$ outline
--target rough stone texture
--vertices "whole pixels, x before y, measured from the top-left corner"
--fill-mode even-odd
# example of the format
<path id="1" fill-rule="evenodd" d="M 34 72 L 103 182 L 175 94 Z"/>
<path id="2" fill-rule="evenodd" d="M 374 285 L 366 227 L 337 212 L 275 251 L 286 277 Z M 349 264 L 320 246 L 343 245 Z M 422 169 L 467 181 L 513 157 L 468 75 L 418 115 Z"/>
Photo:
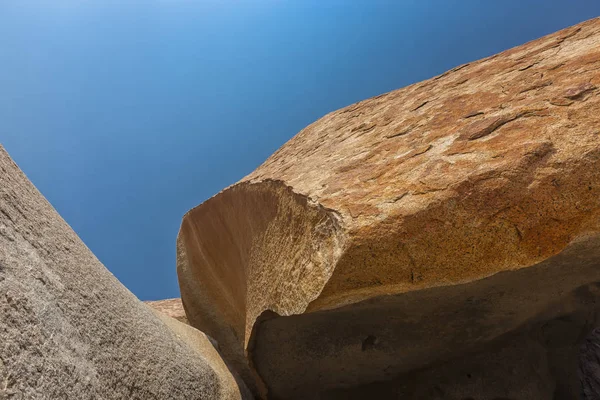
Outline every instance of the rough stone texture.
<path id="1" fill-rule="evenodd" d="M 581 389 L 577 362 L 581 362 L 585 380 L 599 379 L 589 370 L 595 366 L 590 358 L 598 353 L 583 352 L 578 348 L 589 331 L 600 323 L 600 286 L 599 282 L 600 236 L 579 239 L 563 252 L 534 267 L 500 273 L 488 278 L 455 287 L 441 287 L 395 296 L 385 296 L 335 310 L 317 312 L 304 317 L 296 316 L 266 320 L 260 326 L 254 361 L 267 381 L 274 378 L 272 391 L 281 391 L 279 371 L 286 366 L 284 378 L 296 375 L 293 395 L 281 398 L 328 399 L 427 399 L 462 400 L 466 399 L 515 400 L 529 399 L 544 400 L 591 400 L 597 397 L 579 397 Z M 279 354 L 289 354 L 295 348 L 295 363 L 289 363 Z M 590 349 L 599 344 L 596 337 L 588 337 L 587 342 Z M 318 370 L 314 371 L 305 365 L 318 359 Z M 276 342 L 279 353 L 266 351 Z M 296 382 L 303 382 L 310 387 L 306 393 L 302 391 L 304 386 Z M 525 321 L 512 331 L 515 321 Z M 337 376 L 339 380 L 331 385 L 331 376 Z M 571 274 L 574 265 L 580 274 Z M 356 386 L 364 381 L 377 383 Z"/>
<path id="2" fill-rule="evenodd" d="M 227 373 L 217 355 L 206 346 L 190 346 L 191 341 L 181 340 L 147 307 L 128 291 L 102 265 L 17 167 L 0 146 L 0 399 L 144 399 L 241 399 L 242 395 L 233 378 Z"/>
<path id="3" fill-rule="evenodd" d="M 180 298 L 172 298 L 174 299 L 169 299 L 154 301 L 146 301 L 145 303 L 153 309 L 158 311 L 164 314 L 181 322 L 190 325 L 185 312 L 182 302 Z"/>
<path id="4" fill-rule="evenodd" d="M 153 311 L 171 330 L 175 334 L 177 338 L 188 344 L 193 351 L 201 354 L 203 358 L 207 360 L 211 367 L 216 372 L 219 382 L 219 386 L 224 389 L 220 396 L 224 399 L 252 399 L 253 397 L 251 393 L 241 378 L 233 371 L 231 371 L 222 358 L 218 351 L 218 344 L 212 339 L 202 332 L 160 311 L 153 309 Z"/>
<path id="5" fill-rule="evenodd" d="M 590 309 L 581 323 L 573 325 L 580 338 L 595 321 L 595 307 L 587 305 L 568 310 L 557 307 L 600 278 L 600 19 L 594 19 L 491 57 L 456 68 L 430 80 L 366 100 L 329 114 L 301 131 L 252 174 L 185 214 L 178 238 L 178 271 L 181 290 L 190 322 L 220 342 L 225 356 L 263 398 L 309 398 L 318 392 L 402 377 L 419 369 L 433 368 L 508 335 L 524 334 L 527 326 Z M 548 357 L 541 381 L 571 393 L 575 382 Z M 564 344 L 577 354 L 579 344 Z M 500 399 L 514 394 L 485 394 Z M 551 352 L 543 342 L 539 352 Z M 516 384 L 505 375 L 504 385 Z M 528 398 L 525 389 L 518 398 Z"/>
<path id="6" fill-rule="evenodd" d="M 587 400 L 600 400 L 600 328 L 595 328 L 585 339 L 581 347 L 581 356 L 579 361 L 580 375 L 582 383 L 582 394 L 581 398 Z"/>

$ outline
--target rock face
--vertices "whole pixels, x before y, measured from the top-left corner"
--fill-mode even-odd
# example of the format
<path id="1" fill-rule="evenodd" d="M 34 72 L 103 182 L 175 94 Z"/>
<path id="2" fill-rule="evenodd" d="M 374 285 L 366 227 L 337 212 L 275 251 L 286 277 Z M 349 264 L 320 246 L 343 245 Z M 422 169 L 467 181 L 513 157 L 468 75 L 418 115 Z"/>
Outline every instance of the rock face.
<path id="1" fill-rule="evenodd" d="M 205 345 L 195 346 L 171 329 L 147 307 L 121 285 L 100 263 L 0 147 L 0 399 L 179 399 L 242 399 L 243 393 L 214 350 Z"/>
<path id="2" fill-rule="evenodd" d="M 183 305 L 180 298 L 172 298 L 174 299 L 169 299 L 154 301 L 150 301 L 144 302 L 153 309 L 158 311 L 164 314 L 181 322 L 189 325 L 189 321 L 187 319 Z"/>
<path id="3" fill-rule="evenodd" d="M 185 214 L 178 238 L 178 275 L 190 323 L 218 340 L 224 355 L 263 398 L 304 399 L 361 393 L 356 385 L 375 385 L 390 397 L 455 399 L 478 398 L 577 398 L 580 388 L 577 373 L 580 343 L 597 320 L 597 284 L 600 278 L 600 19 L 594 19 L 497 55 L 456 68 L 430 80 L 366 100 L 329 114 L 301 131 L 252 174 Z M 401 385 L 413 381 L 430 383 L 430 395 Z M 455 365 L 469 372 L 463 387 Z M 509 338 L 524 338 L 517 346 Z"/>
<path id="4" fill-rule="evenodd" d="M 193 351 L 199 353 L 210 365 L 215 372 L 218 380 L 216 384 L 224 389 L 220 395 L 224 399 L 252 399 L 253 397 L 251 393 L 241 378 L 234 372 L 232 372 L 223 360 L 217 350 L 218 345 L 215 341 L 202 332 L 160 311 L 153 309 L 153 311 L 171 330 L 175 334 L 177 338 L 188 344 Z"/>
<path id="5" fill-rule="evenodd" d="M 582 394 L 581 398 L 587 400 L 596 400 L 600 399 L 600 328 L 595 328 L 586 338 L 581 346 L 580 369 L 580 375 L 582 382 Z"/>

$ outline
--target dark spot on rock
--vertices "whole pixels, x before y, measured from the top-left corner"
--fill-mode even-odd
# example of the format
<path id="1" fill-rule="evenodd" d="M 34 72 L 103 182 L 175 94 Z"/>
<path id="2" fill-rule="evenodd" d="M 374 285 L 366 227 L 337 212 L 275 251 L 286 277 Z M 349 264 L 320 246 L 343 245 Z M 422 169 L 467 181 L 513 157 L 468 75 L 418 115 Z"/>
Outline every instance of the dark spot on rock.
<path id="1" fill-rule="evenodd" d="M 412 111 L 415 111 L 421 108 L 427 104 L 428 104 L 429 101 L 425 101 L 419 105 L 415 108 L 412 109 Z"/>
<path id="2" fill-rule="evenodd" d="M 579 85 L 575 87 L 570 88 L 565 92 L 564 97 L 568 99 L 577 100 L 581 99 L 584 95 L 596 89 L 596 86 L 590 83 L 585 83 Z"/>
<path id="3" fill-rule="evenodd" d="M 503 125 L 512 120 L 510 116 L 496 116 L 498 117 L 493 117 L 483 120 L 475 122 L 466 129 L 461 136 L 465 136 L 469 140 L 473 140 L 481 138 L 486 136 L 490 134 Z"/>
<path id="4" fill-rule="evenodd" d="M 425 153 L 430 150 L 433 146 L 432 145 L 428 145 L 426 146 L 422 146 L 421 148 L 415 149 L 413 153 L 410 157 L 411 158 Z"/>
<path id="5" fill-rule="evenodd" d="M 574 102 L 575 101 L 564 98 L 557 98 L 550 100 L 550 104 L 554 105 L 555 106 L 568 106 L 574 103 Z"/>
<path id="6" fill-rule="evenodd" d="M 352 129 L 351 128 L 351 133 L 358 131 L 361 131 L 368 132 L 372 130 L 376 127 L 376 124 L 372 123 L 368 124 L 366 123 L 362 123 Z"/>
<path id="7" fill-rule="evenodd" d="M 398 132 L 388 135 L 384 136 L 387 138 L 393 138 L 406 135 L 407 134 L 411 132 L 416 126 L 415 124 L 412 124 L 408 126 L 400 129 Z"/>
<path id="8" fill-rule="evenodd" d="M 537 64 L 537 62 L 535 63 L 529 64 L 526 66 L 519 68 L 518 71 L 524 71 L 532 67 Z"/>
<path id="9" fill-rule="evenodd" d="M 435 384 L 434 389 L 435 393 L 439 396 L 444 396 L 445 394 L 445 393 L 440 386 L 436 385 Z"/>
<path id="10" fill-rule="evenodd" d="M 525 109 L 516 113 L 491 117 L 478 121 L 472 123 L 464 129 L 460 136 L 460 139 L 475 140 L 489 135 L 504 125 L 520 118 L 538 115 L 541 110 L 529 109 Z"/>
<path id="11" fill-rule="evenodd" d="M 9 221 L 14 222 L 14 221 L 10 214 L 4 210 L 2 209 L 0 209 L 0 213 L 4 215 Z"/>
<path id="12" fill-rule="evenodd" d="M 481 115 L 482 115 L 485 113 L 481 111 L 475 111 L 471 112 L 462 118 L 466 119 Z"/>
<path id="13" fill-rule="evenodd" d="M 377 343 L 377 339 L 376 337 L 372 335 L 368 335 L 362 342 L 362 351 L 365 351 L 373 349 Z"/>

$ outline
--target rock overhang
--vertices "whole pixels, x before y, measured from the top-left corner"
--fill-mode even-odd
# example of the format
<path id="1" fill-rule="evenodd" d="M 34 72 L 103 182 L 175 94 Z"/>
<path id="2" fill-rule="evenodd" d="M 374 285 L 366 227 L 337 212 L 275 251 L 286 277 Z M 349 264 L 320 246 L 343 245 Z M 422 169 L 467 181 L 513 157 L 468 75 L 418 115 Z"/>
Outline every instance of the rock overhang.
<path id="1" fill-rule="evenodd" d="M 199 327 L 220 333 L 235 351 L 240 367 L 256 372 L 252 354 L 246 364 L 251 338 L 260 344 L 260 335 L 253 330 L 260 315 L 302 320 L 323 312 L 332 312 L 380 298 L 470 284 L 543 264 L 581 239 L 600 231 L 600 50 L 600 25 L 598 18 L 491 57 L 456 68 L 436 78 L 369 99 L 329 114 L 297 134 L 253 173 L 187 214 L 179 238 L 179 271 L 184 301 L 189 302 Z M 190 261 L 188 253 L 198 244 L 198 231 L 208 239 L 201 256 Z M 310 258 L 322 252 L 313 248 L 320 240 L 325 244 L 327 256 L 315 265 Z M 206 259 L 226 258 L 228 267 L 206 268 Z M 235 303 L 231 312 L 219 311 L 218 303 Z M 237 282 L 206 289 L 211 280 Z M 325 218 L 328 234 L 320 236 L 319 219 Z M 263 318 L 260 325 L 275 325 L 277 319 Z M 296 271 L 284 279 L 280 271 Z M 230 273 L 230 278 L 213 278 L 222 273 Z"/>

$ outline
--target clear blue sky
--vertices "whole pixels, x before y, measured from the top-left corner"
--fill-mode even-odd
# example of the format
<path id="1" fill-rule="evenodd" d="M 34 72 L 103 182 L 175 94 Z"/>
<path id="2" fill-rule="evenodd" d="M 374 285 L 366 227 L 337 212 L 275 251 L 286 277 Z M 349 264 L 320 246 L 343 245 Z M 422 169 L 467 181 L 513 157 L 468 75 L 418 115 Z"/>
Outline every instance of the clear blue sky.
<path id="1" fill-rule="evenodd" d="M 363 0 L 119 0 L 0 0 L 0 140 L 24 171 L 98 257 L 131 291 L 144 300 L 179 296 L 175 267 L 175 239 L 183 213 L 248 174 L 299 130 L 325 114 L 348 104 L 437 75 L 459 64 L 481 58 L 599 15 L 599 0 Z"/>

